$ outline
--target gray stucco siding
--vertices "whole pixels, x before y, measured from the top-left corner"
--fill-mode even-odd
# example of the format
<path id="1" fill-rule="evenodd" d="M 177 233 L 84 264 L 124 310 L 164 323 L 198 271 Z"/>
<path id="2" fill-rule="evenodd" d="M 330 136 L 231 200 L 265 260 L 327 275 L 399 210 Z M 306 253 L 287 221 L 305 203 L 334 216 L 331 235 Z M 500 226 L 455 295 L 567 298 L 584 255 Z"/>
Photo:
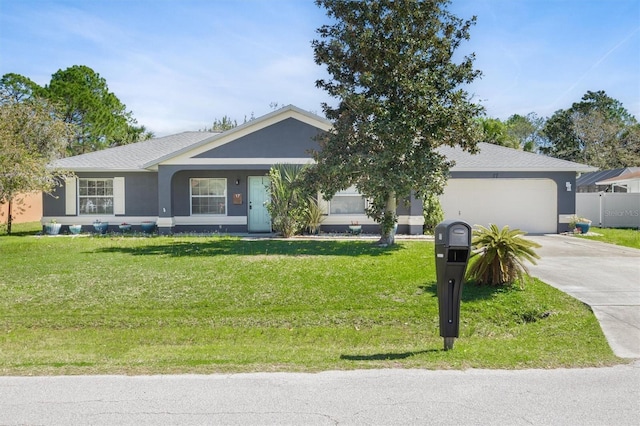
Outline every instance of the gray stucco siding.
<path id="1" fill-rule="evenodd" d="M 188 216 L 190 211 L 189 186 L 188 179 L 194 177 L 218 177 L 227 178 L 228 197 L 232 198 L 234 193 L 241 193 L 244 201 L 247 197 L 247 176 L 262 176 L 267 174 L 272 165 L 243 165 L 241 170 L 238 165 L 218 165 L 205 168 L 201 165 L 163 165 L 159 166 L 158 182 L 160 189 L 158 197 L 159 217 Z M 236 205 L 227 215 L 242 216 L 246 215 L 246 208 L 244 213 L 240 213 L 241 207 Z M 241 179 L 241 184 L 236 188 L 235 181 L 236 177 Z M 232 199 L 228 198 L 228 205 L 232 205 Z"/>
<path id="2" fill-rule="evenodd" d="M 147 173 L 134 173 L 124 174 L 125 180 L 125 215 L 130 216 L 158 216 L 158 173 L 153 172 Z"/>
<path id="3" fill-rule="evenodd" d="M 416 197 L 415 192 L 412 191 L 409 197 L 397 200 L 398 205 L 396 210 L 396 214 L 398 215 L 423 216 L 423 207 L 422 200 Z"/>
<path id="4" fill-rule="evenodd" d="M 315 127 L 292 118 L 289 118 L 218 147 L 198 155 L 193 158 L 301 158 L 310 157 L 310 150 L 318 150 L 319 146 L 315 139 L 322 131 Z"/>
<path id="5" fill-rule="evenodd" d="M 129 172 L 125 173 L 111 172 L 78 172 L 76 175 L 78 179 L 87 178 L 107 178 L 124 177 L 125 187 L 125 216 L 158 216 L 158 189 L 157 173 L 153 172 Z M 59 217 L 66 216 L 66 188 L 62 181 L 60 186 L 56 187 L 52 195 L 43 194 L 43 216 Z"/>
<path id="6" fill-rule="evenodd" d="M 55 217 L 66 216 L 65 207 L 66 200 L 65 193 L 65 187 L 64 182 L 59 182 L 59 186 L 54 189 L 51 194 L 43 193 L 43 202 L 42 206 L 43 212 L 43 216 L 48 217 L 50 216 Z"/>
<path id="7" fill-rule="evenodd" d="M 171 182 L 172 202 L 173 216 L 191 216 L 191 205 L 189 180 L 192 178 L 223 178 L 227 179 L 227 216 L 247 216 L 248 191 L 247 182 L 249 176 L 262 176 L 268 174 L 268 169 L 260 170 L 187 170 L 179 171 L 174 174 Z M 233 204 L 233 198 L 234 194 L 240 194 L 242 200 L 242 204 Z M 240 183 L 236 186 L 236 180 Z"/>
<path id="8" fill-rule="evenodd" d="M 396 212 L 397 215 L 409 215 L 412 209 L 410 204 L 406 204 L 408 203 L 406 202 L 410 200 L 399 200 Z"/>

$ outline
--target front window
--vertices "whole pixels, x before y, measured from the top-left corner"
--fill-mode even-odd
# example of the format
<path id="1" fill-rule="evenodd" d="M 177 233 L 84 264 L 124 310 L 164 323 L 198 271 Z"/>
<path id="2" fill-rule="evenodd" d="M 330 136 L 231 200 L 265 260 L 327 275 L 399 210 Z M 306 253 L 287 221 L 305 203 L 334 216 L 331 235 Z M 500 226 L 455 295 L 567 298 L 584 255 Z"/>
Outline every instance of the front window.
<path id="1" fill-rule="evenodd" d="M 364 214 L 365 210 L 365 200 L 363 196 L 357 192 L 356 187 L 351 187 L 346 190 L 337 192 L 330 202 L 330 214 Z"/>
<path id="2" fill-rule="evenodd" d="M 93 214 L 103 214 L 112 215 L 114 212 L 114 203 L 113 178 L 96 178 L 94 179 L 79 179 L 79 206 L 80 214 L 92 215 Z"/>
<path id="3" fill-rule="evenodd" d="M 226 215 L 226 191 L 227 183 L 225 178 L 193 178 L 190 180 L 191 194 L 191 215 Z"/>

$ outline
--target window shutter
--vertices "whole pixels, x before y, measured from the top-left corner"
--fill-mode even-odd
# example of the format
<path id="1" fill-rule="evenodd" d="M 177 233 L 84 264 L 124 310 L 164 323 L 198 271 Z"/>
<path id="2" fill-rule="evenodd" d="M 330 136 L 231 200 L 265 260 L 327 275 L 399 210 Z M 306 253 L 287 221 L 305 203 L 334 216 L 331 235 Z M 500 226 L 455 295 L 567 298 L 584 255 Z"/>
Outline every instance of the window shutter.
<path id="1" fill-rule="evenodd" d="M 73 177 L 65 179 L 65 214 L 74 216 L 77 215 L 77 189 L 76 178 Z"/>
<path id="2" fill-rule="evenodd" d="M 125 177 L 115 177 L 113 181 L 114 208 L 114 215 L 125 215 Z"/>

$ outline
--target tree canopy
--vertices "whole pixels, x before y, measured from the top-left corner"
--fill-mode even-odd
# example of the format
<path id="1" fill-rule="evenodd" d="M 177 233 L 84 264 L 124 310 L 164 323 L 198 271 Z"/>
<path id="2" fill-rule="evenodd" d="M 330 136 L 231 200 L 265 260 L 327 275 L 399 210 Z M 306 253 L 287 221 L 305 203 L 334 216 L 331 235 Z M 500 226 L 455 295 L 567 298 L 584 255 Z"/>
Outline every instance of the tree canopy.
<path id="1" fill-rule="evenodd" d="M 57 183 L 57 179 L 66 176 L 67 172 L 47 168 L 49 162 L 62 156 L 68 143 L 74 132 L 73 126 L 63 121 L 54 108 L 41 98 L 34 97 L 17 101 L 15 97 L 7 96 L 4 92 L 0 98 L 0 203 L 9 205 L 9 214 L 7 220 L 7 231 L 11 234 L 12 207 L 18 200 L 18 195 L 33 191 L 51 191 Z"/>
<path id="2" fill-rule="evenodd" d="M 229 116 L 225 115 L 220 119 L 215 118 L 210 128 L 205 128 L 204 131 L 213 132 L 223 132 L 234 128 L 238 126 L 237 120 L 231 119 Z"/>
<path id="3" fill-rule="evenodd" d="M 518 149 L 520 146 L 519 141 L 511 134 L 509 133 L 509 129 L 507 124 L 496 118 L 484 117 L 478 119 L 482 127 L 483 135 L 483 142 Z"/>
<path id="4" fill-rule="evenodd" d="M 45 87 L 45 96 L 52 101 L 61 105 L 63 118 L 68 123 L 75 124 L 77 131 L 76 136 L 68 149 L 69 154 L 75 155 L 138 141 L 146 137 L 146 129 L 136 126 L 137 122 L 133 117 L 131 112 L 126 110 L 126 106 L 109 89 L 105 79 L 90 68 L 86 66 L 75 65 L 64 70 L 59 70 L 53 74 L 49 85 Z"/>
<path id="5" fill-rule="evenodd" d="M 531 112 L 525 116 L 514 114 L 505 121 L 494 118 L 484 117 L 479 119 L 483 132 L 483 141 L 533 152 L 537 152 L 557 158 L 578 162 L 605 169 L 640 166 L 640 124 L 634 116 L 629 113 L 619 101 L 610 97 L 603 91 L 587 91 L 579 102 L 574 102 L 570 108 L 558 110 L 550 118 L 542 118 Z"/>
<path id="6" fill-rule="evenodd" d="M 554 157 L 579 162 L 606 169 L 634 166 L 640 166 L 640 126 L 637 121 L 623 106 L 619 101 L 607 96 L 604 91 L 588 91 L 579 102 L 573 103 L 570 109 L 557 111 L 546 122 L 542 131 L 547 143 L 540 148 L 541 152 Z"/>
<path id="7" fill-rule="evenodd" d="M 540 118 L 534 113 L 530 113 L 525 116 L 515 114 L 511 116 L 504 122 L 499 119 L 487 117 L 483 117 L 479 119 L 483 132 L 483 142 L 485 142 L 531 152 L 536 151 L 539 145 L 543 143 L 541 136 L 541 130 L 544 123 L 544 119 Z"/>
<path id="8" fill-rule="evenodd" d="M 49 105 L 56 108 L 62 119 L 76 129 L 75 137 L 67 147 L 66 155 L 75 155 L 147 139 L 154 136 L 143 126 L 138 126 L 130 111 L 126 111 L 126 106 L 109 90 L 105 79 L 87 66 L 76 65 L 63 70 L 59 70 L 53 74 L 48 85 L 41 87 L 28 78 L 14 73 L 5 74 L 0 81 L 0 92 L 4 98 L 11 98 L 17 102 L 37 97 L 47 100 Z"/>
<path id="9" fill-rule="evenodd" d="M 530 113 L 525 116 L 515 114 L 509 117 L 506 121 L 507 133 L 513 138 L 518 141 L 518 147 L 524 151 L 535 152 L 542 143 L 541 131 L 544 124 L 544 118 L 539 117 L 534 113 Z"/>
<path id="10" fill-rule="evenodd" d="M 469 31 L 476 19 L 462 20 L 447 11 L 448 0 L 425 1 L 411 0 L 396 1 L 384 0 L 351 1 L 347 0 L 317 0 L 316 4 L 325 9 L 332 22 L 317 29 L 320 39 L 312 42 L 316 64 L 325 66 L 332 79 L 320 79 L 315 83 L 339 101 L 336 107 L 322 104 L 326 117 L 333 122 L 333 130 L 319 140 L 321 149 L 313 155 L 317 163 L 310 174 L 328 200 L 337 192 L 353 185 L 370 200 L 367 214 L 382 225 L 382 244 L 392 244 L 398 200 L 407 199 L 414 190 L 420 198 L 430 193 L 441 194 L 451 163 L 434 149 L 440 145 L 459 146 L 468 151 L 475 151 L 480 132 L 476 119 L 484 110 L 481 106 L 471 102 L 462 85 L 470 83 L 481 74 L 473 68 L 474 54 L 462 57 L 456 64 L 454 54 L 462 42 L 469 39 Z"/>
<path id="11" fill-rule="evenodd" d="M 30 79 L 21 75 L 13 73 L 8 73 L 0 78 L 0 98 L 4 104 L 12 101 L 16 103 L 21 102 L 36 97 L 43 97 L 43 89 Z"/>

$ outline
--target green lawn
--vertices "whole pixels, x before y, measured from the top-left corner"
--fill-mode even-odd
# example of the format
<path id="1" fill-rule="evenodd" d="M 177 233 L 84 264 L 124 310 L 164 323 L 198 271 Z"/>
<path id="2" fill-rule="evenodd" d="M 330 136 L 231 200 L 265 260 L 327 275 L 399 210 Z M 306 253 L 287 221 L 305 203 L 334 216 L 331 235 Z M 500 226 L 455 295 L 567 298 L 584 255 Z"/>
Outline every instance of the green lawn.
<path id="1" fill-rule="evenodd" d="M 636 229 L 624 229 L 591 227 L 590 232 L 601 235 L 577 235 L 581 238 L 591 239 L 613 244 L 639 249 L 640 249 L 640 230 Z"/>
<path id="2" fill-rule="evenodd" d="M 256 371 L 312 371 L 365 368 L 416 368 L 439 369 L 480 368 L 542 368 L 600 366 L 626 362 L 613 355 L 592 312 L 582 303 L 536 280 L 522 291 L 465 286 L 461 311 L 461 334 L 452 351 L 443 351 L 443 339 L 439 337 L 433 243 L 421 241 L 401 242 L 391 249 L 378 248 L 369 241 L 242 240 L 222 237 L 159 237 L 149 238 L 47 236 L 0 236 L 0 375 L 53 374 L 122 374 L 239 372 Z"/>

